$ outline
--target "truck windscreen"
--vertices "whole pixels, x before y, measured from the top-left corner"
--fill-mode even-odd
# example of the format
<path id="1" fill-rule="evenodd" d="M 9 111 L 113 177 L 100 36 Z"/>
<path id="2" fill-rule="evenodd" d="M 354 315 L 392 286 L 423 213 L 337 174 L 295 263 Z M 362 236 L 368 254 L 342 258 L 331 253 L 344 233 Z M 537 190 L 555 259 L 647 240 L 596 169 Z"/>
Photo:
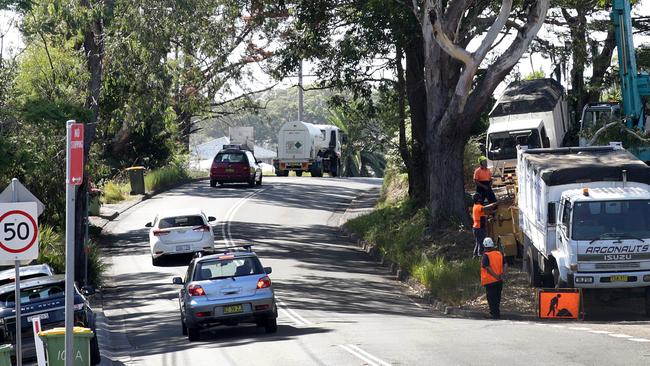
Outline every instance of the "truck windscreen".
<path id="1" fill-rule="evenodd" d="M 573 213 L 573 221 L 572 239 L 577 240 L 620 239 L 639 239 L 650 238 L 650 200 L 630 200 L 627 201 L 578 202 L 574 204 Z"/>
<path id="2" fill-rule="evenodd" d="M 515 159 L 517 156 L 517 145 L 526 146 L 530 148 L 537 148 L 541 147 L 541 141 L 538 130 L 519 130 L 517 131 L 511 131 L 492 133 L 488 134 L 488 145 L 487 152 L 489 160 L 502 160 Z"/>

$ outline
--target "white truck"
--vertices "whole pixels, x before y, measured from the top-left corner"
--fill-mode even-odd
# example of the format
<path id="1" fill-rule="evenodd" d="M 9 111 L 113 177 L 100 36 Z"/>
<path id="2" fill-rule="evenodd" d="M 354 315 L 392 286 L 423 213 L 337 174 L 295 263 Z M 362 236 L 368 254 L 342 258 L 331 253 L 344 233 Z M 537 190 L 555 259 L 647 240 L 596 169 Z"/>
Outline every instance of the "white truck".
<path id="1" fill-rule="evenodd" d="M 519 149 L 517 166 L 519 223 L 524 242 L 523 249 L 524 266 L 531 286 L 593 288 L 645 288 L 646 304 L 646 314 L 650 317 L 650 167 L 614 142 L 611 146 L 544 149 Z"/>
<path id="2" fill-rule="evenodd" d="M 279 133 L 277 158 L 272 160 L 277 176 L 288 176 L 290 171 L 295 171 L 297 176 L 301 176 L 304 171 L 310 172 L 312 176 L 322 177 L 324 172 L 336 177 L 340 171 L 341 143 L 341 130 L 335 126 L 329 125 L 319 125 L 298 121 L 284 123 L 281 127 Z"/>
<path id="3" fill-rule="evenodd" d="M 504 177 L 506 173 L 514 172 L 517 162 L 517 146 L 527 146 L 531 148 L 555 148 L 563 146 L 563 141 L 569 126 L 566 96 L 560 83 L 552 78 L 513 82 L 508 86 L 495 105 L 489 115 L 489 124 L 486 140 L 486 153 L 488 160 L 488 166 L 492 171 L 494 176 Z"/>
<path id="4" fill-rule="evenodd" d="M 254 153 L 254 127 L 229 127 L 229 146 L 235 145 L 243 149 L 248 150 Z"/>

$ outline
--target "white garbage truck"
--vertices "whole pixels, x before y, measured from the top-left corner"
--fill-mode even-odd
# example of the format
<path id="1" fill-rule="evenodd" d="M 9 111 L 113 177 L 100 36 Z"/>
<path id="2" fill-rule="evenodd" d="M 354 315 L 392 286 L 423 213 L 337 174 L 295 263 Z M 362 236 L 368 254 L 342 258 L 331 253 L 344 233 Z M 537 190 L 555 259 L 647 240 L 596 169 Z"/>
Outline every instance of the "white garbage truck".
<path id="1" fill-rule="evenodd" d="M 278 136 L 278 145 L 277 158 L 272 160 L 277 176 L 288 176 L 290 171 L 294 171 L 298 177 L 306 171 L 315 177 L 322 177 L 324 173 L 328 173 L 332 176 L 337 176 L 340 171 L 340 165 L 342 134 L 338 127 L 331 125 L 319 125 L 298 121 L 284 123 L 281 127 Z"/>
<path id="2" fill-rule="evenodd" d="M 517 169 L 518 188 L 519 225 L 523 235 L 523 260 L 530 284 L 537 287 L 615 288 L 645 288 L 646 314 L 650 315 L 650 168 L 618 144 L 607 146 L 546 149 L 519 149 Z"/>

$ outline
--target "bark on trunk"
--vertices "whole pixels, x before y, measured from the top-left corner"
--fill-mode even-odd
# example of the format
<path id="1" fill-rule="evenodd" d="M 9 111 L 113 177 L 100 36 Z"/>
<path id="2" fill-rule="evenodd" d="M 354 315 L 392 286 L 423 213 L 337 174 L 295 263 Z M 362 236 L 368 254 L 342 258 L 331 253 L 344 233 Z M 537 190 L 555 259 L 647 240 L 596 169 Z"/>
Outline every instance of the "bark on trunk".
<path id="1" fill-rule="evenodd" d="M 407 171 L 409 190 L 408 189 L 409 197 L 413 195 L 414 178 L 411 169 L 411 156 L 406 135 L 406 93 L 404 69 L 403 70 L 402 62 L 404 55 L 403 49 L 399 46 L 397 46 L 396 53 L 397 84 L 399 124 L 399 152 Z"/>
<path id="2" fill-rule="evenodd" d="M 411 120 L 411 135 L 412 139 L 411 160 L 411 164 L 409 168 L 410 188 L 409 195 L 419 207 L 426 207 L 428 196 L 427 188 L 426 149 L 426 142 L 427 94 L 424 82 L 424 52 L 422 39 L 418 37 L 412 44 L 405 48 L 406 62 L 406 93 L 409 104 L 409 108 Z"/>

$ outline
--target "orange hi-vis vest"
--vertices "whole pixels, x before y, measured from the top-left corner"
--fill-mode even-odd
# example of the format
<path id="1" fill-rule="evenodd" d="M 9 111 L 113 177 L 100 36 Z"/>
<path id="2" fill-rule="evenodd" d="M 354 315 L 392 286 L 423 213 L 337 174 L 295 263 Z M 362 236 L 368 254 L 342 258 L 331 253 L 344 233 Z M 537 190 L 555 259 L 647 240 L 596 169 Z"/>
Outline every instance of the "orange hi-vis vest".
<path id="1" fill-rule="evenodd" d="M 492 250 L 490 251 L 486 251 L 483 255 L 487 255 L 489 259 L 489 265 L 493 272 L 498 275 L 503 275 L 503 256 L 501 252 L 497 250 Z M 487 272 L 486 268 L 481 265 L 481 284 L 484 286 L 493 283 L 498 282 L 498 280 Z"/>

